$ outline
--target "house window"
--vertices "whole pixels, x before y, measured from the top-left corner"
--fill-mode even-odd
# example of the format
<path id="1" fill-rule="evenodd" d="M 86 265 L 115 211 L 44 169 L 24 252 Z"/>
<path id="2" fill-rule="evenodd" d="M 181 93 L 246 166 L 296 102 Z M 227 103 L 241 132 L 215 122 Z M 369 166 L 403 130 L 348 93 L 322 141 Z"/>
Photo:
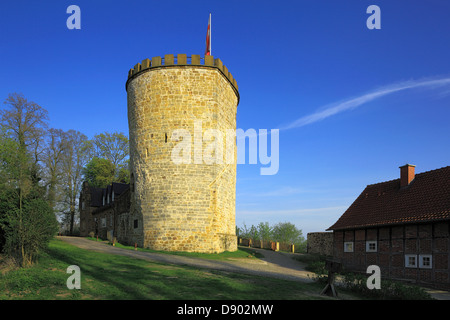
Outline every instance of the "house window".
<path id="1" fill-rule="evenodd" d="M 112 202 L 114 202 L 114 190 L 112 193 Z"/>
<path id="2" fill-rule="evenodd" d="M 135 229 L 138 228 L 138 221 L 136 218 L 134 221 L 134 227 Z"/>
<path id="3" fill-rule="evenodd" d="M 102 227 L 106 227 L 106 218 L 102 218 L 101 221 L 101 225 Z"/>
<path id="4" fill-rule="evenodd" d="M 102 202 L 103 207 L 105 204 L 105 198 L 103 195 Z"/>
<path id="5" fill-rule="evenodd" d="M 416 255 L 408 254 L 406 255 L 405 256 L 405 267 L 412 268 L 416 268 L 417 266 L 417 257 Z"/>
<path id="6" fill-rule="evenodd" d="M 353 252 L 353 242 L 344 242 L 344 252 Z"/>
<path id="7" fill-rule="evenodd" d="M 419 267 L 422 268 L 432 268 L 432 255 L 419 255 Z"/>
<path id="8" fill-rule="evenodd" d="M 366 241 L 366 252 L 377 252 L 377 241 Z"/>
<path id="9" fill-rule="evenodd" d="M 417 255 L 408 254 L 406 255 L 405 256 L 405 267 L 414 268 L 418 268 L 416 267 L 427 269 L 431 269 L 432 267 L 432 255 L 424 254 L 426 255 L 421 255 L 417 256 Z"/>

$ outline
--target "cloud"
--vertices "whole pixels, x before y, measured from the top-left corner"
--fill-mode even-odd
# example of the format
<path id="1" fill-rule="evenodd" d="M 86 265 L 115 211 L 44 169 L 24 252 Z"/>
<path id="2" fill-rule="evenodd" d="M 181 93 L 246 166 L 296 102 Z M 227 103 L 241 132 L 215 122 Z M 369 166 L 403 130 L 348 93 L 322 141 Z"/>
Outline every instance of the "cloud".
<path id="1" fill-rule="evenodd" d="M 382 87 L 370 92 L 357 97 L 334 103 L 324 106 L 321 110 L 309 115 L 300 118 L 280 128 L 280 130 L 286 130 L 300 127 L 320 121 L 342 112 L 354 109 L 364 104 L 393 93 L 409 89 L 421 88 L 430 89 L 443 88 L 449 91 L 450 85 L 450 78 L 440 78 L 442 79 L 426 80 L 414 80 L 397 83 Z"/>

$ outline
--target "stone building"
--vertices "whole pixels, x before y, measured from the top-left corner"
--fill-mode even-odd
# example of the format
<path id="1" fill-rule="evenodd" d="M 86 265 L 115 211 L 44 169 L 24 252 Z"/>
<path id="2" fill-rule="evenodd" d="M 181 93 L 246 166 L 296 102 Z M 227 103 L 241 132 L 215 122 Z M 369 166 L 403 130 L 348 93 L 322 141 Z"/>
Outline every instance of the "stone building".
<path id="1" fill-rule="evenodd" d="M 406 165 L 400 168 L 400 179 L 369 185 L 365 189 L 341 217 L 327 230 L 332 230 L 334 235 L 334 243 L 333 254 L 334 258 L 340 261 L 346 269 L 366 272 L 368 265 L 379 265 L 382 277 L 406 280 L 425 285 L 446 289 L 450 288 L 450 167 L 415 174 L 415 165 Z"/>
<path id="2" fill-rule="evenodd" d="M 100 188 L 90 187 L 88 183 L 84 181 L 79 199 L 80 207 L 80 236 L 97 236 L 100 238 L 113 240 L 119 238 L 123 244 L 133 244 L 133 240 L 131 235 L 135 229 L 132 221 L 127 220 L 130 206 L 129 185 L 121 183 L 113 183 L 106 188 Z"/>
<path id="3" fill-rule="evenodd" d="M 159 250 L 209 252 L 233 251 L 237 249 L 237 240 L 235 232 L 235 196 L 237 155 L 235 137 L 228 138 L 228 134 L 236 132 L 236 116 L 239 94 L 236 81 L 220 60 L 208 55 L 202 58 L 198 55 L 188 57 L 184 54 L 178 54 L 144 60 L 129 71 L 126 83 L 130 149 L 130 188 L 119 196 L 129 198 L 129 208 L 115 208 L 122 202 L 115 199 L 109 208 L 103 206 L 82 210 L 81 224 L 82 234 L 92 232 L 92 226 L 97 223 L 96 231 L 111 229 L 119 242 L 135 243 L 139 246 Z M 90 198 L 91 204 L 98 204 L 98 195 L 102 191 L 83 189 L 82 197 Z"/>

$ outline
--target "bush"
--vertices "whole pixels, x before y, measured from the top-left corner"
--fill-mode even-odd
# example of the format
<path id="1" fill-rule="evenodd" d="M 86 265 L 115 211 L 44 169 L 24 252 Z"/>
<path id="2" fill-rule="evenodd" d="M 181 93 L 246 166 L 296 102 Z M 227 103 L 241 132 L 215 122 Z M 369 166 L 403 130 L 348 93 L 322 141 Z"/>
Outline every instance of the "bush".
<path id="1" fill-rule="evenodd" d="M 393 300 L 429 300 L 433 298 L 421 287 L 413 285 L 407 284 L 403 282 L 386 279 L 381 278 L 381 289 L 372 289 L 372 290 L 367 287 L 367 280 L 370 275 L 361 273 L 342 272 L 341 274 L 337 274 L 335 285 L 339 286 L 352 292 L 368 298 L 368 299 Z M 320 283 L 326 283 L 328 280 L 328 271 L 325 267 L 325 262 L 327 257 L 314 254 L 303 254 L 295 258 L 306 265 L 305 269 L 314 273 L 313 281 L 314 280 Z"/>
<path id="2" fill-rule="evenodd" d="M 368 276 L 363 274 L 345 273 L 342 278 L 343 282 L 343 286 L 353 292 L 358 293 L 368 298 L 387 300 L 429 300 L 433 298 L 422 288 L 417 286 L 411 285 L 398 281 L 385 279 L 381 279 L 381 289 L 369 289 L 367 286 L 367 280 Z"/>
<path id="3" fill-rule="evenodd" d="M 18 199 L 15 199 L 14 192 L 8 192 L 0 195 L 1 200 L 5 200 L 0 208 L 1 224 L 5 234 L 5 240 L 4 251 L 7 255 L 15 260 L 18 265 L 25 267 L 34 263 L 41 249 L 45 247 L 58 230 L 58 225 L 53 211 L 45 200 L 32 193 L 24 199 L 21 207 L 18 206 Z"/>

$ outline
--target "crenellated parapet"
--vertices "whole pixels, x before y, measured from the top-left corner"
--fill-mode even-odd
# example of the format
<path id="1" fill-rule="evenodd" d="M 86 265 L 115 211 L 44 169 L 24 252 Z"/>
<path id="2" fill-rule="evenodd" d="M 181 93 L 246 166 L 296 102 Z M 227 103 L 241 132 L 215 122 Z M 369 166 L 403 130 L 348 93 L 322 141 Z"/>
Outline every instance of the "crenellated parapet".
<path id="1" fill-rule="evenodd" d="M 126 84 L 126 88 L 131 80 L 141 73 L 157 68 L 166 67 L 182 66 L 209 67 L 218 69 L 232 85 L 237 95 L 239 96 L 238 90 L 238 86 L 236 81 L 221 60 L 209 55 L 202 57 L 198 55 L 187 56 L 186 54 L 179 54 L 177 55 L 169 54 L 162 57 L 158 56 L 151 59 L 144 59 L 141 63 L 137 63 L 134 67 L 129 70 L 128 75 L 128 79 Z"/>

